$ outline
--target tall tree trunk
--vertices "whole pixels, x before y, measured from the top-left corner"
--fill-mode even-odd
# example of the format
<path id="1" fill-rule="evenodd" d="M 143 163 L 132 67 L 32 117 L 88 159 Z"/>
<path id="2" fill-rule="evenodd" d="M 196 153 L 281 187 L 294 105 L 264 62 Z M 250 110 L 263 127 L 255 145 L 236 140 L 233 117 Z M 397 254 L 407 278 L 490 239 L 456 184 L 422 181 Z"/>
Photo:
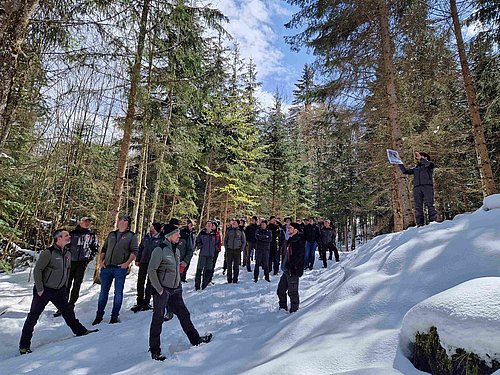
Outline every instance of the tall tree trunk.
<path id="1" fill-rule="evenodd" d="M 276 209 L 276 168 L 275 163 L 273 163 L 273 167 L 272 184 L 272 200 L 271 211 L 271 215 L 275 215 Z"/>
<path id="2" fill-rule="evenodd" d="M 229 192 L 226 192 L 225 202 L 223 220 L 221 224 L 222 226 L 222 238 L 224 239 L 226 234 L 228 219 L 228 214 L 229 196 Z"/>
<path id="3" fill-rule="evenodd" d="M 468 63 L 461 31 L 460 20 L 459 22 L 456 0 L 450 0 L 451 13 L 457 45 L 462 72 L 471 120 L 473 126 L 473 130 L 476 154 L 482 182 L 484 197 L 495 193 L 495 185 L 484 133 L 484 129 L 482 124 L 472 77 Z"/>
<path id="4" fill-rule="evenodd" d="M 356 219 L 356 215 L 354 214 L 352 214 L 351 219 L 351 250 L 355 250 L 356 246 L 357 227 Z"/>
<path id="5" fill-rule="evenodd" d="M 132 215 L 132 226 L 131 224 L 132 231 L 136 232 L 138 227 L 137 222 L 138 217 L 139 213 L 139 208 L 141 200 L 142 188 L 144 177 L 144 170 L 147 163 L 147 150 L 146 143 L 147 135 L 145 129 L 143 136 L 143 144 L 140 164 L 136 181 L 136 190 L 134 198 L 134 203 Z"/>
<path id="6" fill-rule="evenodd" d="M 2 151 L 10 128 L 10 121 L 6 121 L 7 105 L 16 73 L 18 57 L 21 52 L 21 47 L 24 41 L 26 31 L 30 18 L 38 4 L 39 0 L 3 0 L 1 8 L 2 12 L 0 15 L 0 152 Z"/>
<path id="7" fill-rule="evenodd" d="M 123 190 L 125 175 L 134 119 L 137 94 L 140 83 L 141 62 L 143 54 L 145 38 L 146 34 L 150 0 L 144 0 L 142 10 L 137 48 L 134 65 L 131 72 L 131 81 L 127 111 L 123 127 L 123 137 L 121 143 L 118 160 L 117 173 L 115 181 L 111 200 L 112 204 L 111 209 L 108 216 L 107 225 L 112 231 L 117 221 L 120 209 L 121 197 Z"/>
<path id="8" fill-rule="evenodd" d="M 147 184 L 148 168 L 149 153 L 150 137 L 148 133 L 146 136 L 145 149 L 146 147 L 146 159 L 143 170 L 142 186 L 140 198 L 139 209 L 138 223 L 137 228 L 137 232 L 139 235 L 139 239 L 143 238 L 142 237 L 144 220 L 145 216 L 145 211 L 148 188 Z"/>
<path id="9" fill-rule="evenodd" d="M 392 42 L 389 30 L 389 15 L 386 0 L 379 0 L 380 29 L 382 45 L 382 54 L 387 95 L 388 109 L 388 113 L 391 130 L 393 149 L 398 151 L 401 155 L 402 145 L 402 135 L 398 118 L 398 106 L 396 93 L 395 76 L 395 72 L 392 53 Z M 402 222 L 401 227 L 401 220 L 395 220 L 395 230 L 398 231 L 405 229 L 413 224 L 413 217 L 411 204 L 409 195 L 406 188 L 405 176 L 401 173 L 396 165 L 394 168 L 397 196 L 401 208 Z"/>

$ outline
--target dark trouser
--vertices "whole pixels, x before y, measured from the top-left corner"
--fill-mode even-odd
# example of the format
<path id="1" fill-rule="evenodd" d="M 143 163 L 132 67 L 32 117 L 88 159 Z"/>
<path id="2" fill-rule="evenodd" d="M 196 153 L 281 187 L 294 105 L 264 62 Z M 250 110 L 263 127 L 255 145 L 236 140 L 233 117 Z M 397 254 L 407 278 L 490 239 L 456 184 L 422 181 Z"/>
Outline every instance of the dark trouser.
<path id="1" fill-rule="evenodd" d="M 299 295 L 298 291 L 299 281 L 299 277 L 294 275 L 290 275 L 288 271 L 285 271 L 282 275 L 279 281 L 278 286 L 277 293 L 279 300 L 279 307 L 282 308 L 287 309 L 287 297 L 286 295 L 287 291 L 290 298 L 291 303 L 290 312 L 298 311 L 299 305 Z"/>
<path id="2" fill-rule="evenodd" d="M 189 269 L 190 263 L 187 263 L 185 268 L 181 274 L 180 277 L 181 275 L 181 281 L 186 281 L 186 277 L 188 269 Z"/>
<path id="3" fill-rule="evenodd" d="M 75 335 L 80 335 L 86 332 L 87 329 L 83 326 L 75 316 L 74 311 L 69 305 L 67 299 L 67 292 L 65 287 L 58 289 L 45 288 L 43 294 L 39 296 L 35 287 L 33 289 L 33 298 L 30 310 L 23 327 L 19 347 L 21 349 L 26 348 L 30 348 L 34 328 L 41 314 L 49 302 L 52 302 L 61 313 L 66 323 L 71 329 Z"/>
<path id="4" fill-rule="evenodd" d="M 245 262 L 244 265 L 246 265 L 247 271 L 250 272 L 251 272 L 251 256 L 252 252 L 255 248 L 256 243 L 254 242 L 247 242 L 246 245 L 244 255 Z"/>
<path id="5" fill-rule="evenodd" d="M 279 252 L 277 248 L 277 244 L 273 242 L 270 249 L 268 267 L 269 267 L 269 271 L 273 270 L 275 275 L 278 274 L 279 270 L 280 256 Z"/>
<path id="6" fill-rule="evenodd" d="M 173 313 L 178 318 L 182 328 L 192 345 L 198 345 L 200 336 L 198 332 L 191 321 L 189 312 L 183 301 L 182 294 L 182 288 L 180 285 L 177 289 L 163 288 L 163 293 L 160 295 L 154 288 L 153 293 L 153 314 L 150 327 L 149 340 L 150 353 L 161 354 L 160 337 L 166 308 L 168 307 L 168 311 Z"/>
<path id="7" fill-rule="evenodd" d="M 79 297 L 80 288 L 84 278 L 84 276 L 88 262 L 86 261 L 72 261 L 68 281 L 68 293 L 71 288 L 71 292 L 69 294 L 69 304 L 75 304 Z"/>
<path id="8" fill-rule="evenodd" d="M 414 202 L 415 206 L 416 218 L 417 225 L 424 225 L 424 213 L 423 208 L 424 202 L 427 207 L 429 216 L 429 222 L 436 221 L 437 213 L 434 204 L 434 191 L 432 185 L 422 185 L 414 187 Z"/>
<path id="9" fill-rule="evenodd" d="M 308 268 L 312 269 L 314 264 L 316 247 L 317 243 L 315 242 L 310 242 L 306 241 L 305 252 L 304 265 L 304 269 Z"/>
<path id="10" fill-rule="evenodd" d="M 241 252 L 239 249 L 235 250 L 231 249 L 226 250 L 227 271 L 227 279 L 228 283 L 238 283 L 239 268 L 241 259 Z"/>
<path id="11" fill-rule="evenodd" d="M 259 276 L 260 269 L 259 268 L 261 265 L 263 269 L 265 277 L 268 278 L 269 276 L 269 250 L 256 250 L 256 259 L 254 271 L 254 279 L 257 280 Z"/>
<path id="12" fill-rule="evenodd" d="M 115 283 L 113 306 L 111 316 L 117 318 L 118 318 L 123 299 L 123 292 L 125 280 L 128 269 L 126 268 L 108 266 L 101 269 L 100 274 L 101 288 L 98 300 L 98 307 L 96 315 L 98 317 L 103 317 L 108 298 L 109 292 L 114 278 L 114 285 Z"/>
<path id="13" fill-rule="evenodd" d="M 330 244 L 326 245 L 324 244 L 320 246 L 320 255 L 322 259 L 323 263 L 323 265 L 326 269 L 327 265 L 327 260 L 326 255 L 327 249 L 329 252 L 329 260 L 332 260 L 332 253 L 334 253 L 336 262 L 340 261 L 339 260 L 339 253 L 337 248 L 335 244 Z"/>
<path id="14" fill-rule="evenodd" d="M 200 255 L 198 259 L 197 268 L 195 278 L 195 289 L 199 289 L 201 284 L 202 289 L 205 289 L 212 279 L 213 273 L 213 265 L 214 267 L 213 257 Z M 202 279 L 202 273 L 203 275 L 203 282 Z"/>
<path id="15" fill-rule="evenodd" d="M 137 283 L 137 306 L 145 306 L 149 305 L 151 298 L 152 286 L 150 281 L 147 275 L 148 263 L 140 263 L 139 268 Z M 147 285 L 144 287 L 145 283 Z"/>

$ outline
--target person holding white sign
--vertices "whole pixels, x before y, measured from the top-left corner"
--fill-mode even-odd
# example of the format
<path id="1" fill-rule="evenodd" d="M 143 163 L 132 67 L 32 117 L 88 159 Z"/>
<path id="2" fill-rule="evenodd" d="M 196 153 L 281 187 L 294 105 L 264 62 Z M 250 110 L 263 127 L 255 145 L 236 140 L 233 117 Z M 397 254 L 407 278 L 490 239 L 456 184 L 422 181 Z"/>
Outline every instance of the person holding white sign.
<path id="1" fill-rule="evenodd" d="M 437 213 L 434 204 L 433 173 L 435 167 L 434 163 L 430 161 L 430 155 L 424 152 L 415 152 L 415 158 L 417 161 L 417 165 L 413 168 L 407 170 L 403 164 L 399 164 L 401 171 L 405 174 L 414 175 L 413 185 L 414 199 L 417 226 L 424 226 L 424 213 L 423 208 L 424 202 L 427 207 L 429 218 L 429 222 L 436 221 Z"/>

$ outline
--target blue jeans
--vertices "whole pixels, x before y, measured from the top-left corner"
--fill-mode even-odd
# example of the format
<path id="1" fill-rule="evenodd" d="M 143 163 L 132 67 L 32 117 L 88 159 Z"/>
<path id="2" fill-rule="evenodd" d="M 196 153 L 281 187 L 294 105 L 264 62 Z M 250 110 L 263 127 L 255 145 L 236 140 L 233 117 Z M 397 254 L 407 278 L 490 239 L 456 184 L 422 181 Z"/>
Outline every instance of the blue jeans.
<path id="1" fill-rule="evenodd" d="M 113 306 L 111 316 L 114 317 L 118 317 L 121 307 L 123 299 L 123 292 L 126 274 L 127 274 L 127 268 L 111 267 L 109 266 L 100 270 L 100 274 L 101 288 L 98 301 L 98 307 L 96 315 L 100 317 L 104 317 L 105 308 L 107 303 L 109 291 L 114 278 L 114 285 L 115 283 Z"/>
<path id="2" fill-rule="evenodd" d="M 312 269 L 314 264 L 315 257 L 315 253 L 317 244 L 316 242 L 310 242 L 306 241 L 305 251 L 304 264 L 304 269 L 308 268 Z"/>

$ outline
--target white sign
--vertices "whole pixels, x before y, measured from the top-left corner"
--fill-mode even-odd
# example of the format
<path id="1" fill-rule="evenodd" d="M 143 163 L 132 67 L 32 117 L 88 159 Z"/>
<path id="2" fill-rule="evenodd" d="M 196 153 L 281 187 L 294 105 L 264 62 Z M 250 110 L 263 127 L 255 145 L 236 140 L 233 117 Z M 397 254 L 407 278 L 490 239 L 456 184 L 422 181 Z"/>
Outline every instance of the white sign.
<path id="1" fill-rule="evenodd" d="M 401 159 L 397 151 L 389 149 L 387 149 L 386 148 L 388 161 L 392 164 L 404 164 Z"/>

